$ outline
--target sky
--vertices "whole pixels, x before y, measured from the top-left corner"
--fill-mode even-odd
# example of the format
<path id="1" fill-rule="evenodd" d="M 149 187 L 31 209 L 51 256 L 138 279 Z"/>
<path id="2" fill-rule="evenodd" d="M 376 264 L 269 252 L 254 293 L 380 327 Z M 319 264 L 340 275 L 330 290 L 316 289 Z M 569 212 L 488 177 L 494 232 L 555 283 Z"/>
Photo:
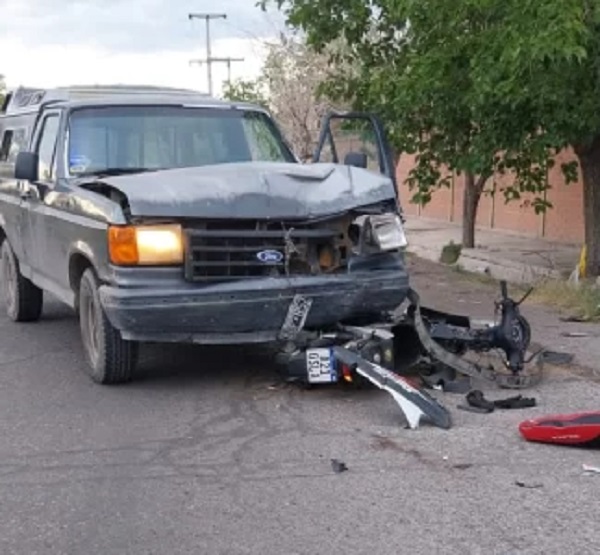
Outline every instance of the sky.
<path id="1" fill-rule="evenodd" d="M 8 87 L 24 86 L 43 87 L 89 84 L 139 84 L 181 87 L 207 91 L 207 65 L 190 65 L 190 60 L 206 57 L 206 33 L 204 20 L 190 20 L 187 14 L 204 12 L 225 13 L 228 19 L 215 19 L 210 22 L 212 56 L 244 58 L 244 62 L 231 64 L 232 78 L 253 78 L 259 73 L 264 57 L 264 45 L 285 29 L 281 14 L 273 9 L 266 14 L 256 6 L 255 0 L 83 0 L 0 0 L 0 75 L 4 75 Z M 213 64 L 214 93 L 219 95 L 222 83 L 227 77 L 226 64 Z"/>

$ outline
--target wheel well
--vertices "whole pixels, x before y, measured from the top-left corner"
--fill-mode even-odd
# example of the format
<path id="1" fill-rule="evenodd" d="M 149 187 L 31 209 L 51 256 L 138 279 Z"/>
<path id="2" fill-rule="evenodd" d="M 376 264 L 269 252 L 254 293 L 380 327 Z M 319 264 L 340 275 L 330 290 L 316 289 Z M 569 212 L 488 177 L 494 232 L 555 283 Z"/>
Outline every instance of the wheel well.
<path id="1" fill-rule="evenodd" d="M 4 241 L 6 237 L 5 233 L 2 227 L 0 227 L 0 247 Z"/>
<path id="2" fill-rule="evenodd" d="M 71 255 L 69 263 L 69 282 L 71 287 L 75 294 L 75 308 L 77 308 L 79 287 L 81 279 L 85 270 L 93 266 L 90 260 L 85 255 L 78 253 Z"/>

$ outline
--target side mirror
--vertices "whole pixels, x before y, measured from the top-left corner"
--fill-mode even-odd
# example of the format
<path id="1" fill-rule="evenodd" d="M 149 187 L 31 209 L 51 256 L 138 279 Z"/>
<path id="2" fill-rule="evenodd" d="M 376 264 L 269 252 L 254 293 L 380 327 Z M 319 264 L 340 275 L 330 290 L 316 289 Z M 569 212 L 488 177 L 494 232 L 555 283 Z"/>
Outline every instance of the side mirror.
<path id="1" fill-rule="evenodd" d="M 344 165 L 352 166 L 362 168 L 367 168 L 368 159 L 366 154 L 358 152 L 350 152 L 345 156 L 344 161 Z"/>
<path id="2" fill-rule="evenodd" d="M 15 164 L 15 178 L 18 180 L 22 180 L 34 182 L 38 180 L 38 168 L 39 158 L 36 153 L 23 151 L 18 153 Z"/>

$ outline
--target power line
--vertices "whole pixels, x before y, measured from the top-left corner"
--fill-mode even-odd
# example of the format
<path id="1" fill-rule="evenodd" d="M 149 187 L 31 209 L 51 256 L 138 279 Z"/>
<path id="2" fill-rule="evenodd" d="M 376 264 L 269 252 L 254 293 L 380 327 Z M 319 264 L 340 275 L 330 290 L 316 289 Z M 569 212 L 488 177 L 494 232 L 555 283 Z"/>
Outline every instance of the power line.
<path id="1" fill-rule="evenodd" d="M 210 23 L 210 20 L 215 19 L 226 19 L 228 15 L 220 13 L 189 13 L 188 16 L 189 20 L 198 19 L 204 19 L 206 23 L 206 58 L 205 62 L 207 65 L 208 91 L 210 96 L 213 96 L 212 75 L 212 64 L 214 61 L 211 55 Z"/>
<path id="2" fill-rule="evenodd" d="M 231 84 L 231 64 L 237 62 L 244 62 L 245 60 L 244 58 L 222 57 L 212 57 L 207 60 L 198 59 L 189 61 L 192 64 L 196 64 L 201 65 L 204 63 L 211 63 L 209 62 L 218 63 L 224 63 L 227 65 L 227 69 L 228 77 L 227 82 Z"/>

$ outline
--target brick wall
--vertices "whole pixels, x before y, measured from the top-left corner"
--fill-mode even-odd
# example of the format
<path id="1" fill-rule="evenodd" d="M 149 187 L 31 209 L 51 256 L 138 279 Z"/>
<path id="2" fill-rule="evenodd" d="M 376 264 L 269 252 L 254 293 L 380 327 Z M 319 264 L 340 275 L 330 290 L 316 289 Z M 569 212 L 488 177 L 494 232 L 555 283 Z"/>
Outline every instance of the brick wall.
<path id="1" fill-rule="evenodd" d="M 480 202 L 477 221 L 479 227 L 511 231 L 521 234 L 545 238 L 559 242 L 570 243 L 582 243 L 584 235 L 583 212 L 583 194 L 581 180 L 570 185 L 565 184 L 560 167 L 561 163 L 573 160 L 575 154 L 571 151 L 564 151 L 557 158 L 557 163 L 548 175 L 551 188 L 547 193 L 547 199 L 555 206 L 544 214 L 538 216 L 528 204 L 531 199 L 525 198 L 506 204 L 502 193 L 499 189 L 510 180 L 510 176 L 495 176 L 488 181 L 485 189 L 488 193 L 496 188 L 497 195 L 484 194 Z M 435 192 L 430 203 L 423 208 L 409 202 L 412 195 L 405 180 L 414 162 L 414 157 L 403 154 L 397 168 L 397 174 L 401 200 L 406 214 L 461 223 L 462 215 L 462 200 L 464 185 L 463 177 L 454 175 L 452 179 L 452 187 L 441 189 Z"/>

